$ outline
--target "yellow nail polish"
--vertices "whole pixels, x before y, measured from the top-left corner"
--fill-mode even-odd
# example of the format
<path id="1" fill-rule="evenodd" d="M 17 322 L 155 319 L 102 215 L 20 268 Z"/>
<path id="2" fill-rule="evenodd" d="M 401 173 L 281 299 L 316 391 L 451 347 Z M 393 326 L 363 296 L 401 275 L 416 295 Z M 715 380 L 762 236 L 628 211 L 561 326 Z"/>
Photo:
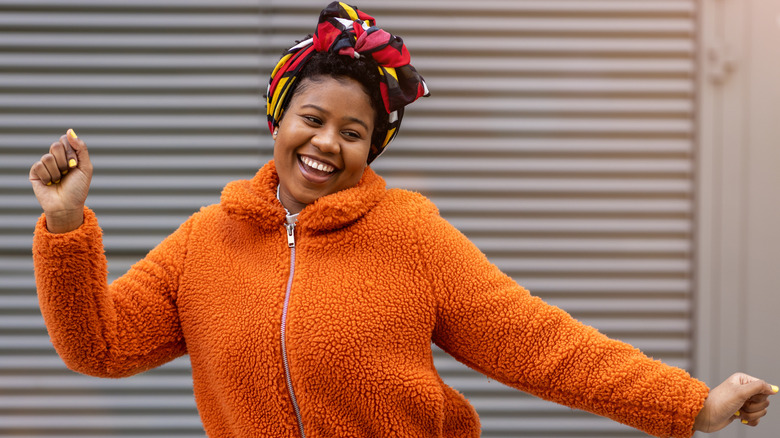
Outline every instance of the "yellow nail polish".
<path id="1" fill-rule="evenodd" d="M 739 417 L 741 413 L 739 412 L 741 411 L 736 411 L 735 416 Z"/>
<path id="2" fill-rule="evenodd" d="M 51 186 L 52 184 L 51 180 L 50 182 L 47 182 L 46 184 L 47 186 Z"/>
<path id="3" fill-rule="evenodd" d="M 73 138 L 74 139 L 78 139 L 77 135 L 76 134 L 73 129 L 68 129 L 67 133 L 69 137 Z"/>
<path id="4" fill-rule="evenodd" d="M 742 422 L 742 424 L 748 424 L 748 420 L 744 419 L 740 422 Z"/>
<path id="5" fill-rule="evenodd" d="M 71 158 L 68 163 L 68 164 L 70 168 L 76 167 L 77 163 L 76 159 Z"/>
<path id="6" fill-rule="evenodd" d="M 63 175 L 67 175 L 68 171 L 67 169 L 65 170 L 64 170 L 60 173 Z"/>
<path id="7" fill-rule="evenodd" d="M 59 184 L 61 180 L 57 180 L 53 182 L 55 183 L 53 184 Z"/>
<path id="8" fill-rule="evenodd" d="M 778 386 L 774 385 L 772 385 L 771 388 L 773 392 L 777 393 L 780 389 Z"/>

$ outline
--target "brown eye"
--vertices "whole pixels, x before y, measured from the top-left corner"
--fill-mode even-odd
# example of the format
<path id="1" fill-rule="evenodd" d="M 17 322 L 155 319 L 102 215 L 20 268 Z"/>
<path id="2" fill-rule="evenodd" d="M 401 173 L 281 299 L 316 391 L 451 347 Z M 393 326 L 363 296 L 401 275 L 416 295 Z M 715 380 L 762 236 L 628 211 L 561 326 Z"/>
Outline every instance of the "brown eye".
<path id="1" fill-rule="evenodd" d="M 310 123 L 316 125 L 322 125 L 322 121 L 318 118 L 313 116 L 304 116 L 302 117 Z"/>
<path id="2" fill-rule="evenodd" d="M 355 139 L 360 139 L 361 137 L 359 133 L 352 131 L 344 131 L 343 134 L 348 137 Z"/>

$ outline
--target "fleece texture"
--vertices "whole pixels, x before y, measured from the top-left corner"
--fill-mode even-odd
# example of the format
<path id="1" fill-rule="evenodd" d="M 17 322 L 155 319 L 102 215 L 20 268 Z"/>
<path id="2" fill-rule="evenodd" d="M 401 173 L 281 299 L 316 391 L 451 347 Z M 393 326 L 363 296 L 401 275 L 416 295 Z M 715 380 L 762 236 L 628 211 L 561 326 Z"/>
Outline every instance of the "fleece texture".
<path id="1" fill-rule="evenodd" d="M 478 437 L 481 430 L 476 412 L 463 396 L 443 382 L 433 365 L 431 342 L 472 368 L 506 384 L 548 400 L 599 414 L 661 437 L 688 437 L 709 390 L 682 370 L 650 359 L 631 346 L 608 338 L 534 296 L 496 268 L 467 238 L 440 217 L 434 205 L 421 195 L 397 189 L 386 190 L 384 181 L 369 168 L 357 186 L 322 198 L 303 209 L 298 218 L 293 279 L 286 323 L 286 345 L 292 384 L 307 437 Z M 40 305 L 54 346 L 67 365 L 75 371 L 100 377 L 120 377 L 139 373 L 186 354 L 190 354 L 196 401 L 206 432 L 213 437 L 296 437 L 301 435 L 285 377 L 281 341 L 282 315 L 291 262 L 285 227 L 285 210 L 275 197 L 278 178 L 271 161 L 250 180 L 232 182 L 225 187 L 220 204 L 203 208 L 120 278 L 108 285 L 101 231 L 93 213 L 86 208 L 84 225 L 71 233 L 49 234 L 44 217 L 38 222 L 33 250 Z"/>

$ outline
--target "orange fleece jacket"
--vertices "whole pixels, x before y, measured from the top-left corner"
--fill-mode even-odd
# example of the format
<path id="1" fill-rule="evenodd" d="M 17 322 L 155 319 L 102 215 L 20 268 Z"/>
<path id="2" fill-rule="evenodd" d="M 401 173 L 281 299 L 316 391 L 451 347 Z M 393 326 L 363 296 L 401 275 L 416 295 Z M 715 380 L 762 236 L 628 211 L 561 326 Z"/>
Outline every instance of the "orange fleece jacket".
<path id="1" fill-rule="evenodd" d="M 423 196 L 398 189 L 386 190 L 384 181 L 368 168 L 357 186 L 319 199 L 301 211 L 295 231 L 296 251 L 286 327 L 286 345 L 290 377 L 307 437 L 476 437 L 481 433 L 477 413 L 462 395 L 443 383 L 432 362 L 431 341 L 469 366 L 501 382 L 543 398 L 608 417 L 658 436 L 688 437 L 709 389 L 684 371 L 650 359 L 632 346 L 610 339 L 533 296 L 493 266 L 469 240 L 440 217 L 434 205 Z M 223 191 L 221 203 L 197 212 L 123 276 L 108 286 L 101 233 L 94 215 L 86 208 L 84 225 L 69 233 L 57 235 L 47 232 L 44 216 L 38 223 L 33 248 L 40 305 L 54 346 L 67 365 L 75 371 L 102 377 L 120 377 L 142 372 L 184 354 L 190 354 L 196 400 L 206 432 L 213 437 L 295 437 L 301 435 L 286 380 L 281 341 L 281 325 L 291 261 L 284 222 L 286 214 L 275 196 L 278 179 L 271 161 L 252 180 L 231 182 Z"/>

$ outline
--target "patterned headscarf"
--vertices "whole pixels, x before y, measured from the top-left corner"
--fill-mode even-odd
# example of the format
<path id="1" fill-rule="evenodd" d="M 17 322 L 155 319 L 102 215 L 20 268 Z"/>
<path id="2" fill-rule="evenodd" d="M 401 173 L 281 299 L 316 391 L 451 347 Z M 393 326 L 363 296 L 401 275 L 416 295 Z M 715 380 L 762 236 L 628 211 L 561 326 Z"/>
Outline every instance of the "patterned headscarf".
<path id="1" fill-rule="evenodd" d="M 428 96 L 429 92 L 423 78 L 410 63 L 410 56 L 401 38 L 376 27 L 374 18 L 354 7 L 341 2 L 333 2 L 322 11 L 313 37 L 299 43 L 287 50 L 272 72 L 267 94 L 267 113 L 269 128 L 272 132 L 281 120 L 283 110 L 291 98 L 290 91 L 304 65 L 308 62 L 315 52 L 328 52 L 356 58 L 367 57 L 372 59 L 379 65 L 380 92 L 388 118 L 387 135 L 381 145 L 371 145 L 368 159 L 369 163 L 383 152 L 385 148 L 397 134 L 403 114 L 404 107 L 420 97 Z"/>

